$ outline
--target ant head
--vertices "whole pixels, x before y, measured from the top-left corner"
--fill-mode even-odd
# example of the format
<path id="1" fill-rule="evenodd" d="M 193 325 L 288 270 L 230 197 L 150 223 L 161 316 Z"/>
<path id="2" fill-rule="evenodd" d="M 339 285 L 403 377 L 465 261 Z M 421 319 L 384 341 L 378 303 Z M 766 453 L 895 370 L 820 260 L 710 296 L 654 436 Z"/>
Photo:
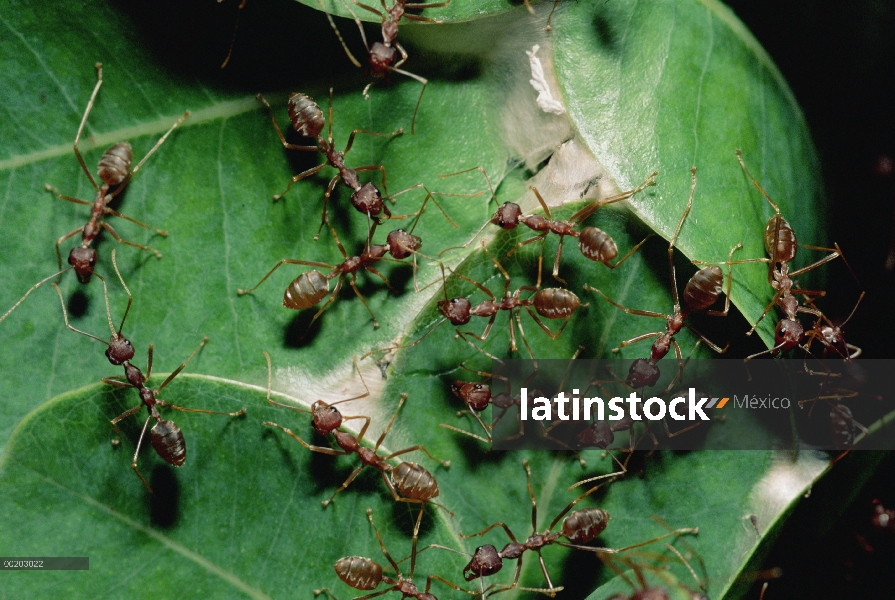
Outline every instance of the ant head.
<path id="1" fill-rule="evenodd" d="M 71 249 L 68 262 L 74 269 L 80 283 L 85 284 L 89 283 L 97 260 L 97 253 L 93 248 L 77 246 Z"/>
<path id="2" fill-rule="evenodd" d="M 387 243 L 389 247 L 389 251 L 393 258 L 400 260 L 405 258 L 413 252 L 422 247 L 422 243 L 421 238 L 409 233 L 403 229 L 398 229 L 389 233 L 387 237 Z"/>
<path id="3" fill-rule="evenodd" d="M 839 358 L 848 359 L 851 355 L 845 341 L 843 332 L 839 326 L 824 325 L 819 327 L 818 331 L 820 335 L 820 338 L 825 347 L 831 349 Z"/>
<path id="4" fill-rule="evenodd" d="M 626 383 L 634 388 L 641 388 L 655 385 L 660 376 L 660 371 L 658 367 L 647 359 L 637 359 L 631 365 Z"/>
<path id="5" fill-rule="evenodd" d="M 128 177 L 132 161 L 132 147 L 127 141 L 117 143 L 105 151 L 98 164 L 98 174 L 101 180 L 110 187 L 118 185 Z"/>
<path id="6" fill-rule="evenodd" d="M 598 421 L 591 424 L 583 431 L 576 436 L 580 447 L 594 447 L 604 449 L 608 447 L 614 440 L 614 434 L 610 426 L 606 422 Z"/>
<path id="7" fill-rule="evenodd" d="M 781 319 L 777 324 L 775 331 L 775 343 L 774 350 L 778 350 L 787 351 L 799 345 L 803 340 L 805 336 L 803 327 L 800 322 L 794 319 Z"/>
<path id="8" fill-rule="evenodd" d="M 332 406 L 321 400 L 318 400 L 312 405 L 311 410 L 313 417 L 313 424 L 316 431 L 321 435 L 326 435 L 339 428 L 342 422 L 342 416 L 340 412 L 336 407 Z"/>
<path id="9" fill-rule="evenodd" d="M 130 341 L 118 332 L 110 338 L 109 345 L 105 352 L 108 359 L 111 364 L 118 366 L 132 359 L 135 355 L 135 351 Z"/>
<path id="10" fill-rule="evenodd" d="M 309 96 L 299 93 L 293 93 L 288 100 L 288 114 L 294 130 L 303 136 L 315 138 L 320 135 L 326 122 L 323 112 L 316 103 Z"/>
<path id="11" fill-rule="evenodd" d="M 485 384 L 474 382 L 455 381 L 450 387 L 455 396 L 464 401 L 470 409 L 477 411 L 481 411 L 485 409 L 491 401 L 491 391 L 489 386 Z"/>
<path id="12" fill-rule="evenodd" d="M 379 189 L 373 184 L 368 182 L 354 192 L 350 199 L 352 205 L 360 212 L 372 216 L 379 215 L 383 210 L 383 202 Z"/>
<path id="13" fill-rule="evenodd" d="M 454 325 L 463 325 L 469 322 L 470 318 L 471 303 L 467 298 L 458 297 L 447 300 L 442 300 L 437 303 L 439 312 Z"/>
<path id="14" fill-rule="evenodd" d="M 370 49 L 369 62 L 373 76 L 380 77 L 384 75 L 395 61 L 397 57 L 397 50 L 380 42 L 376 42 Z"/>
<path id="15" fill-rule="evenodd" d="M 497 211 L 490 220 L 491 223 L 497 225 L 503 229 L 507 230 L 515 228 L 519 224 L 519 219 L 522 213 L 521 209 L 519 205 L 511 202 L 507 202 L 499 207 Z"/>
<path id="16" fill-rule="evenodd" d="M 478 578 L 492 575 L 500 571 L 502 567 L 502 560 L 496 549 L 493 545 L 490 544 L 477 547 L 471 560 L 463 570 L 463 574 L 466 581 L 471 581 Z"/>

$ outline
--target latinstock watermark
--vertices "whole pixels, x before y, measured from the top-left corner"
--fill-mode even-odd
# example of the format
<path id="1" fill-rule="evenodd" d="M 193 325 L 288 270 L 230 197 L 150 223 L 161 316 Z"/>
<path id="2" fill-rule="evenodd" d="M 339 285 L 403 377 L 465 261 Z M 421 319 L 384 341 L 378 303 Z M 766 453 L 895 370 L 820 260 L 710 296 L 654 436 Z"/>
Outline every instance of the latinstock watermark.
<path id="1" fill-rule="evenodd" d="M 886 413 L 895 413 L 895 395 L 889 380 L 895 361 L 809 361 L 798 359 L 750 361 L 748 370 L 742 360 L 696 360 L 682 361 L 666 358 L 656 363 L 662 375 L 653 387 L 636 389 L 628 384 L 637 361 L 613 360 L 507 360 L 492 364 L 492 393 L 501 397 L 500 407 L 492 410 L 493 449 L 550 448 L 559 450 L 608 449 L 668 449 L 681 450 L 806 448 L 832 451 L 852 448 L 895 449 L 895 423 L 885 420 Z M 870 436 L 866 425 L 876 422 Z"/>

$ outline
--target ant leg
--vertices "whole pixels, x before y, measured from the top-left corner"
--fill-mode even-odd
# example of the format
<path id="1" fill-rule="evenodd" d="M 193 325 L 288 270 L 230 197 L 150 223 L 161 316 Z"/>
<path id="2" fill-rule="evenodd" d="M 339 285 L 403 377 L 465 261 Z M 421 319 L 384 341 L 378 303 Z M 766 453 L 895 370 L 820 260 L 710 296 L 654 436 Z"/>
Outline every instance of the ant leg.
<path id="1" fill-rule="evenodd" d="M 237 12 L 236 21 L 227 55 L 219 68 L 223 69 L 228 65 L 234 48 L 239 26 L 241 13 L 247 2 L 247 0 L 242 0 L 237 8 Z M 219 3 L 224 0 L 218 0 Z"/>
<path id="2" fill-rule="evenodd" d="M 363 355 L 360 360 L 362 360 L 375 354 L 383 353 L 401 349 L 404 349 L 416 346 L 421 342 L 429 335 L 448 320 L 446 318 L 442 318 L 438 323 L 431 328 L 421 337 L 415 341 L 409 344 L 390 347 L 371 351 Z"/>
<path id="3" fill-rule="evenodd" d="M 384 440 L 391 428 L 397 416 L 407 397 L 405 392 L 401 397 L 398 405 L 390 420 L 375 444 L 374 451 L 377 450 Z M 393 458 L 394 454 L 387 457 L 386 459 Z"/>
<path id="4" fill-rule="evenodd" d="M 54 287 L 59 297 L 62 308 L 65 323 L 67 328 L 74 332 L 81 334 L 105 344 L 108 345 L 106 341 L 93 335 L 77 329 L 70 325 L 68 318 L 67 310 L 66 310 L 62 293 L 57 283 L 53 282 L 51 285 Z M 103 283 L 105 293 L 105 283 L 104 279 L 100 278 Z M 108 304 L 108 296 L 106 293 L 106 301 Z"/>
<path id="5" fill-rule="evenodd" d="M 618 308 L 629 314 L 641 316 L 645 316 L 657 318 L 668 319 L 669 316 L 658 312 L 634 309 L 631 309 L 617 303 L 611 299 L 598 289 L 585 284 L 584 289 L 595 292 L 602 296 L 606 300 Z M 645 338 L 637 338 L 641 340 Z"/>
<path id="6" fill-rule="evenodd" d="M 313 589 L 313 593 L 315 597 L 321 594 L 326 594 L 332 600 L 338 600 L 334 595 L 329 588 L 323 588 L 319 589 Z"/>
<path id="7" fill-rule="evenodd" d="M 71 269 L 73 267 L 67 267 L 45 278 L 34 285 L 4 314 L 0 318 L 0 323 L 8 317 L 32 292 L 43 284 L 52 279 Z"/>
<path id="8" fill-rule="evenodd" d="M 473 415 L 478 421 L 483 428 L 488 438 L 484 438 L 474 433 L 463 430 L 457 427 L 445 424 L 440 424 L 441 428 L 452 430 L 489 444 L 493 442 L 492 438 L 480 416 L 472 411 L 459 411 L 457 414 L 458 417 L 468 413 Z"/>
<path id="9" fill-rule="evenodd" d="M 636 188 L 606 198 L 600 199 L 591 203 L 578 211 L 569 218 L 569 222 L 574 223 L 578 223 L 585 219 L 604 206 L 621 201 L 629 199 L 646 188 L 652 186 L 656 185 L 655 178 L 658 174 L 657 170 L 651 174 Z"/>
<path id="10" fill-rule="evenodd" d="M 353 55 L 348 48 L 342 36 L 330 14 L 325 8 L 321 0 L 316 0 L 321 9 L 326 15 L 330 25 L 349 59 L 355 67 L 362 68 L 361 64 Z M 366 46 L 366 40 L 364 40 L 365 44 Z M 363 31 L 362 27 L 360 31 Z M 357 20 L 356 15 L 355 18 Z"/>
<path id="11" fill-rule="evenodd" d="M 405 8 L 424 10 L 423 9 L 443 7 L 449 5 L 451 0 L 446 0 L 441 2 L 425 3 L 404 3 Z M 403 17 L 413 20 L 419 20 L 438 23 L 442 23 L 443 22 L 435 19 L 427 19 L 416 15 L 404 14 Z"/>
<path id="12" fill-rule="evenodd" d="M 349 284 L 355 293 L 360 299 L 371 316 L 374 328 L 379 328 L 379 323 L 375 316 L 365 298 L 357 287 L 355 282 L 356 280 L 356 274 L 353 274 L 349 279 Z M 388 280 L 380 273 L 368 266 L 366 269 L 379 275 L 386 283 L 390 287 Z M 322 312 L 323 308 L 318 313 Z"/>
<path id="13" fill-rule="evenodd" d="M 481 536 L 495 528 L 502 527 L 505 531 L 512 542 L 517 542 L 516 538 L 506 524 L 502 522 L 498 522 L 493 524 L 485 529 L 477 533 L 469 535 L 457 534 L 460 538 L 465 539 L 469 539 Z"/>
<path id="14" fill-rule="evenodd" d="M 192 114 L 187 110 L 166 132 L 147 153 L 134 168 L 130 171 L 126 177 L 116 188 L 110 195 L 114 197 L 122 191 L 133 176 L 154 153 L 166 140 L 173 131 L 187 118 Z"/>
<path id="15" fill-rule="evenodd" d="M 355 135 L 361 133 L 379 137 L 392 137 L 403 134 L 403 127 L 391 133 L 382 133 L 359 129 L 352 130 L 345 148 L 342 154 L 344 155 L 348 153 L 352 147 Z M 354 170 L 358 171 L 362 169 L 357 168 Z"/>
<path id="16" fill-rule="evenodd" d="M 194 357 L 204 346 L 209 339 L 206 335 L 199 345 L 185 361 L 167 377 L 163 383 L 154 391 L 158 393 L 180 373 Z M 149 379 L 148 373 L 145 379 Z M 151 353 L 150 355 L 150 365 L 151 363 Z M 152 369 L 147 369 L 148 372 Z"/>
<path id="17" fill-rule="evenodd" d="M 148 225 L 143 223 L 112 209 L 107 207 L 103 209 L 105 214 L 110 214 L 117 217 L 124 219 L 144 228 L 149 229 L 157 233 L 162 236 L 168 236 L 168 230 L 161 230 Z"/>
<path id="18" fill-rule="evenodd" d="M 415 80 L 422 84 L 422 89 L 417 101 L 412 119 L 411 129 L 411 133 L 415 135 L 415 122 L 421 102 L 424 93 L 428 83 L 427 79 L 412 73 L 403 69 L 398 68 L 406 61 L 408 57 L 407 53 L 403 47 L 399 42 L 395 41 L 395 46 L 399 51 L 403 57 L 393 66 L 386 67 L 391 71 L 402 74 Z"/>
<path id="19" fill-rule="evenodd" d="M 730 304 L 730 295 L 732 283 L 732 257 L 735 251 L 743 247 L 742 243 L 740 242 L 731 249 L 728 258 L 728 283 L 725 295 L 725 303 L 723 311 L 705 311 L 705 314 L 712 316 L 727 316 Z"/>
<path id="20" fill-rule="evenodd" d="M 58 267 L 62 270 L 62 263 L 61 254 L 59 248 L 60 244 L 77 234 L 83 231 L 83 227 L 79 227 L 72 231 L 57 239 L 55 243 L 55 247 L 57 256 Z"/>
<path id="21" fill-rule="evenodd" d="M 275 202 L 282 198 L 285 194 L 289 192 L 292 186 L 298 181 L 313 175 L 320 171 L 327 166 L 327 162 L 307 170 L 293 177 L 290 181 L 286 188 L 282 193 L 276 194 L 272 197 L 273 201 Z"/>
<path id="22" fill-rule="evenodd" d="M 88 116 L 92 109 L 96 97 L 103 82 L 102 77 L 102 63 L 96 63 L 95 68 L 97 72 L 97 82 L 90 97 L 77 132 L 73 147 L 76 156 L 83 170 L 86 174 L 96 190 L 100 189 L 90 171 L 87 167 L 79 151 L 78 146 L 81 136 L 85 127 Z"/>
<path id="23" fill-rule="evenodd" d="M 364 467 L 366 465 L 361 465 L 355 469 L 336 491 L 332 495 L 331 497 L 326 500 L 322 501 L 322 506 L 325 507 L 333 500 L 336 495 L 348 487 L 353 480 L 354 480 Z"/>
<path id="24" fill-rule="evenodd" d="M 199 409 L 183 407 L 178 405 L 175 405 L 163 400 L 156 398 L 156 402 L 160 405 L 169 408 L 183 412 L 196 413 L 212 414 L 225 415 L 233 417 L 241 416 L 246 414 L 246 409 L 244 408 L 234 412 L 216 411 L 204 409 Z"/>
<path id="25" fill-rule="evenodd" d="M 324 268 L 333 268 L 333 266 L 328 264 L 309 261 L 303 261 L 295 259 L 282 259 L 260 280 L 258 284 L 252 288 L 248 289 L 237 289 L 237 295 L 243 295 L 251 293 L 261 285 L 267 279 L 281 266 L 285 264 L 299 264 L 309 266 Z"/>
<path id="26" fill-rule="evenodd" d="M 438 459 L 434 457 L 428 452 L 424 446 L 420 445 L 414 446 L 397 451 L 387 456 L 386 459 L 390 459 L 395 457 L 401 455 L 414 451 L 418 450 L 423 452 L 426 456 L 435 461 L 441 463 L 445 468 L 450 467 L 451 461 L 446 461 Z"/>
<path id="27" fill-rule="evenodd" d="M 141 433 L 137 443 L 135 452 L 132 459 L 132 468 L 149 492 L 154 495 L 154 493 L 147 481 L 140 472 L 137 465 L 138 463 L 138 457 L 147 428 L 152 416 L 148 416 L 141 431 Z"/>
<path id="28" fill-rule="evenodd" d="M 614 264 L 608 261 L 602 263 L 608 268 L 613 269 L 617 268 L 627 260 L 647 241 L 655 234 L 650 234 L 640 242 L 633 247 L 628 253 Z"/>
<path id="29" fill-rule="evenodd" d="M 269 427 L 274 427 L 278 428 L 311 451 L 334 456 L 339 456 L 348 454 L 348 452 L 336 450 L 332 448 L 313 445 L 306 442 L 287 428 L 273 422 L 265 421 L 262 425 Z"/>
<path id="30" fill-rule="evenodd" d="M 382 552 L 394 570 L 396 574 L 400 573 L 399 568 L 386 549 L 380 533 L 373 520 L 372 513 L 372 509 L 368 508 L 366 512 L 369 521 L 375 532 Z M 413 570 L 411 566 L 411 574 Z M 413 563 L 413 557 L 411 562 Z"/>
<path id="31" fill-rule="evenodd" d="M 113 227 L 104 221 L 101 221 L 101 226 L 109 232 L 116 241 L 122 244 L 131 246 L 145 251 L 149 251 L 155 254 L 159 260 L 163 255 L 158 251 L 150 247 L 139 244 L 122 239 L 119 234 L 115 231 Z"/>
<path id="32" fill-rule="evenodd" d="M 471 590 L 466 590 L 437 575 L 431 574 L 427 578 L 425 593 L 428 594 L 431 586 L 432 580 L 437 580 L 448 586 L 453 589 L 470 595 L 477 595 L 479 592 Z"/>
<path id="33" fill-rule="evenodd" d="M 45 191 L 51 192 L 60 199 L 69 202 L 77 204 L 92 206 L 92 203 L 84 200 L 68 196 L 61 194 L 57 188 L 48 184 L 44 184 Z"/>
<path id="34" fill-rule="evenodd" d="M 319 151 L 319 146 L 304 146 L 292 144 L 287 142 L 278 124 L 274 115 L 273 110 L 265 98 L 261 94 L 257 94 L 256 97 L 266 107 L 278 136 L 284 148 L 290 150 L 312 151 L 315 152 Z"/>
<path id="35" fill-rule="evenodd" d="M 124 434 L 117 428 L 117 423 L 137 413 L 144 405 L 140 404 L 126 411 L 114 419 L 110 421 L 112 428 L 120 435 Z M 135 386 L 127 384 L 113 380 L 103 379 L 103 382 L 116 387 L 130 388 Z M 145 430 L 145 424 L 144 426 L 144 432 Z"/>
<path id="36" fill-rule="evenodd" d="M 551 27 L 550 22 L 555 11 L 559 3 L 559 0 L 554 0 L 554 3 L 550 13 L 549 12 L 548 18 L 546 24 L 545 31 L 549 32 L 553 31 Z"/>

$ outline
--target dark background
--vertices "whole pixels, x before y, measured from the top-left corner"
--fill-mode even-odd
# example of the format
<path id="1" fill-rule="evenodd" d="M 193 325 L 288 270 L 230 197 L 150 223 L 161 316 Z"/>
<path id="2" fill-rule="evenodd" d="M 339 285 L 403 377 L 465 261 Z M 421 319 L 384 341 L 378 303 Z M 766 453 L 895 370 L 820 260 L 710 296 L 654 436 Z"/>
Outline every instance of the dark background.
<path id="1" fill-rule="evenodd" d="M 873 0 L 846 2 L 795 0 L 736 0 L 728 3 L 774 59 L 800 102 L 819 153 L 829 202 L 830 242 L 838 242 L 861 284 L 856 283 L 846 270 L 832 270 L 822 308 L 834 321 L 847 319 L 862 289 L 868 293 L 846 328 L 848 341 L 863 348 L 865 358 L 893 358 L 891 346 L 895 329 L 895 312 L 892 307 L 895 260 L 895 70 L 895 3 Z M 781 532 L 781 541 L 759 569 L 782 568 L 782 578 L 771 580 L 764 598 L 890 598 L 895 588 L 895 534 L 872 527 L 873 498 L 877 498 L 887 507 L 895 506 L 895 462 L 889 454 L 848 506 L 828 506 L 822 502 L 823 491 L 817 488 Z M 870 453 L 863 457 L 848 456 L 835 467 L 846 471 L 857 468 Z M 757 600 L 762 585 L 758 582 L 747 597 Z"/>

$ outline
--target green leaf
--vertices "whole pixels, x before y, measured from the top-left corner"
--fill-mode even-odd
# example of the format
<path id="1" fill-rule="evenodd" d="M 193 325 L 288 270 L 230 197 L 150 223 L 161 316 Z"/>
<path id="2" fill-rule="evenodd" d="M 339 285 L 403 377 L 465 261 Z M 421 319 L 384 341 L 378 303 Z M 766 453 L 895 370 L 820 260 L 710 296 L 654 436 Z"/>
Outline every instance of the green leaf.
<path id="1" fill-rule="evenodd" d="M 342 149 L 352 129 L 406 133 L 390 138 L 357 135 L 346 165 L 385 165 L 390 193 L 423 184 L 432 191 L 468 195 L 488 189 L 480 173 L 437 177 L 482 165 L 499 199 L 539 209 L 528 185 L 538 185 L 556 218 L 569 218 L 586 199 L 630 188 L 658 169 L 658 182 L 631 201 L 603 208 L 585 222 L 611 234 L 623 254 L 652 232 L 671 238 L 690 191 L 689 166 L 698 166 L 697 194 L 678 241 L 678 281 L 695 271 L 685 259 L 724 260 L 735 242 L 745 243 L 737 257 L 763 257 L 761 233 L 771 210 L 736 164 L 735 147 L 804 240 L 818 241 L 822 227 L 811 214 L 822 200 L 814 150 L 791 93 L 763 51 L 726 9 L 713 3 L 561 3 L 549 35 L 542 28 L 552 3 L 541 3 L 537 19 L 512 3 L 460 2 L 425 12 L 446 24 L 401 28 L 413 72 L 429 79 L 412 136 L 408 130 L 422 86 L 399 75 L 360 94 L 367 80 L 349 66 L 317 2 L 258 11 L 261 24 L 240 29 L 231 70 L 217 74 L 233 29 L 225 25 L 219 54 L 202 45 L 207 35 L 172 35 L 166 44 L 143 9 L 93 0 L 86 3 L 12 4 L 2 18 L 0 151 L 0 228 L 6 233 L 0 307 L 12 306 L 32 284 L 57 271 L 54 241 L 86 221 L 88 208 L 60 201 L 43 189 L 49 183 L 68 195 L 91 201 L 95 193 L 70 149 L 102 61 L 104 81 L 79 146 L 91 170 L 108 145 L 128 138 L 139 159 L 187 108 L 193 113 L 139 171 L 115 207 L 128 216 L 169 232 L 167 239 L 111 216 L 109 222 L 124 239 L 159 249 L 162 260 L 101 235 L 97 272 L 107 279 L 116 327 L 127 301 L 109 261 L 113 247 L 135 302 L 122 332 L 136 345 L 140 367 L 151 343 L 156 371 L 172 371 L 208 335 L 207 345 L 182 374 L 162 394 L 175 404 L 212 410 L 249 409 L 245 418 L 171 413 L 187 436 L 188 462 L 175 471 L 144 447 L 139 468 L 173 487 L 151 498 L 129 468 L 139 420 L 115 450 L 107 422 L 138 401 L 132 390 L 113 391 L 95 382 L 121 372 L 105 362 L 102 345 L 67 331 L 49 283 L 37 290 L 0 325 L 1 542 L 7 554 L 90 555 L 92 569 L 75 585 L 64 573 L 40 580 L 16 573 L 19 595 L 46 594 L 47 581 L 73 595 L 169 595 L 176 590 L 227 596 L 309 596 L 315 588 L 331 587 L 339 598 L 351 593 L 331 571 L 334 560 L 355 553 L 385 563 L 363 511 L 370 506 L 394 557 L 408 556 L 415 508 L 393 503 L 376 473 L 365 474 L 324 510 L 321 506 L 358 463 L 312 453 L 263 421 L 279 422 L 309 442 L 314 438 L 307 416 L 266 405 L 265 350 L 273 357 L 274 387 L 307 407 L 317 398 L 343 399 L 359 386 L 352 358 L 421 337 L 440 319 L 433 302 L 445 294 L 487 299 L 470 281 L 451 276 L 442 292 L 439 268 L 421 257 L 417 295 L 409 265 L 385 264 L 381 269 L 398 294 L 369 272 L 358 275 L 358 286 L 381 325 L 378 330 L 348 284 L 312 326 L 313 308 L 297 314 L 280 306 L 283 289 L 310 266 L 284 265 L 252 294 L 240 297 L 282 258 L 337 264 L 344 260 L 326 229 L 314 243 L 331 168 L 295 184 L 279 203 L 270 201 L 294 175 L 320 163 L 312 153 L 284 151 L 255 93 L 262 90 L 286 128 L 285 93 L 297 87 L 324 107 L 333 81 L 334 144 Z M 531 461 L 541 528 L 576 496 L 564 489 L 581 478 L 612 469 L 610 459 L 588 453 L 586 471 L 567 454 L 496 453 L 439 425 L 474 426 L 454 416 L 461 404 L 447 391 L 452 380 L 478 378 L 459 366 L 490 371 L 490 363 L 444 324 L 415 347 L 360 362 L 371 397 L 344 410 L 374 419 L 368 439 L 374 441 L 404 393 L 409 398 L 384 445 L 392 451 L 418 444 L 454 464 L 447 470 L 419 458 L 438 478 L 441 502 L 457 516 L 427 510 L 423 540 L 471 552 L 477 543 L 504 544 L 501 530 L 474 541 L 459 539 L 501 519 L 522 538 L 529 533 L 531 512 L 521 459 Z M 723 595 L 756 548 L 757 538 L 742 518 L 753 513 L 763 528 L 779 520 L 826 464 L 804 454 L 795 462 L 770 452 L 650 456 L 643 479 L 631 476 L 584 501 L 610 511 L 613 521 L 600 541 L 614 548 L 662 535 L 653 513 L 675 527 L 700 527 L 699 537 L 688 540 L 705 561 L 711 597 Z M 559 339 L 552 340 L 523 314 L 524 335 L 538 357 L 607 356 L 622 341 L 662 327 L 661 321 L 625 314 L 582 287 L 586 282 L 629 308 L 668 312 L 672 305 L 665 243 L 653 238 L 616 271 L 586 260 L 568 239 L 559 272 L 584 303 Z M 464 244 L 495 210 L 488 196 L 438 196 L 456 229 L 430 204 L 416 227 L 428 256 Z M 604 596 L 601 586 L 615 575 L 591 554 L 553 547 L 543 550 L 553 581 L 570 589 L 567 597 Z M 480 236 L 511 275 L 510 291 L 534 283 L 539 243 L 505 257 L 530 231 L 501 232 L 489 225 Z M 74 326 L 105 340 L 108 330 L 100 282 L 82 286 L 67 272 L 61 286 Z M 349 256 L 362 251 L 368 224 L 340 185 L 329 201 L 330 219 Z M 772 296 L 763 264 L 735 268 L 733 302 L 753 322 Z M 500 295 L 505 281 L 476 243 L 444 254 L 448 266 Z M 544 67 L 555 72 L 569 119 L 545 114 L 536 106 L 528 57 L 535 42 Z M 734 316 L 697 321 L 706 336 L 742 355 L 755 351 L 741 341 L 748 324 Z M 432 572 L 460 584 L 464 557 L 431 549 L 421 556 L 415 581 Z M 284 54 L 277 32 L 286 22 L 320 59 Z M 483 350 L 506 357 L 510 329 L 500 314 Z M 393 214 L 414 214 L 427 194 L 420 188 L 396 197 Z M 544 246 L 543 287 L 557 286 L 550 274 L 558 242 L 550 237 Z M 537 563 L 527 556 L 521 583 L 544 587 Z M 684 568 L 665 553 L 681 586 L 697 587 Z M 358 35 L 351 21 L 339 20 L 340 32 L 355 49 Z M 261 60 L 249 52 L 240 68 L 240 52 L 255 43 L 264 47 Z M 646 355 L 644 342 L 623 349 L 625 358 Z M 696 339 L 684 331 L 677 337 L 686 354 Z M 786 484 L 778 497 L 769 494 L 783 473 Z M 398 224 L 386 223 L 376 232 L 375 243 Z M 773 325 L 768 318 L 759 331 L 767 343 Z M 509 565 L 494 581 L 511 581 Z M 435 582 L 436 596 L 454 595 Z M 484 321 L 466 327 L 480 335 Z M 472 7 L 494 15 L 480 20 Z"/>

